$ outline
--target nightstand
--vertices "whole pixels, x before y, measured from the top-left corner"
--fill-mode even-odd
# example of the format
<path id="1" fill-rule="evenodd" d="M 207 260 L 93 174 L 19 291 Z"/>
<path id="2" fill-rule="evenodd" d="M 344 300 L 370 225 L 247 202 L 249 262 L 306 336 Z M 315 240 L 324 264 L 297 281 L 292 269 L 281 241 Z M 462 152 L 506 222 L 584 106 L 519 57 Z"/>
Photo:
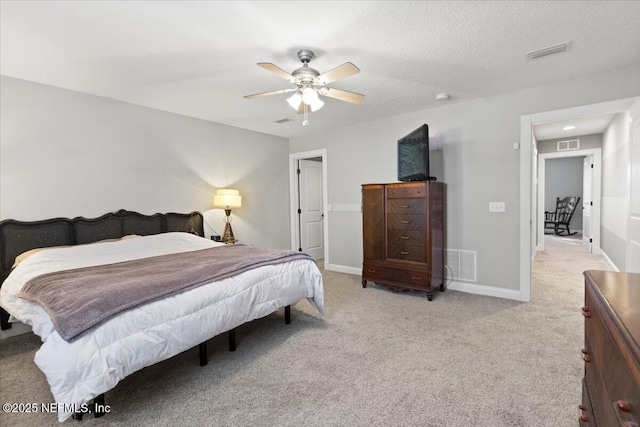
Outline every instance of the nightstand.
<path id="1" fill-rule="evenodd" d="M 237 239 L 230 242 L 226 242 L 221 240 L 217 240 L 213 238 L 216 237 L 220 237 L 218 236 L 213 236 L 212 234 L 211 239 L 212 240 L 221 243 L 230 244 L 234 244 L 239 241 Z"/>

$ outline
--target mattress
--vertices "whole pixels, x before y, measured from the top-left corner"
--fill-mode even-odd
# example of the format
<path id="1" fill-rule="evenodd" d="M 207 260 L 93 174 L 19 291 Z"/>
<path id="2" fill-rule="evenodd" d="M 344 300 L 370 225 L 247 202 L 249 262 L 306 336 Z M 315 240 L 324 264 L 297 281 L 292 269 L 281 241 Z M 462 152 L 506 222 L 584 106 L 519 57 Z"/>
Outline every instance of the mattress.
<path id="1" fill-rule="evenodd" d="M 46 376 L 55 400 L 62 407 L 78 407 L 114 387 L 121 380 L 132 373 L 178 354 L 222 333 L 249 321 L 266 316 L 282 307 L 306 300 L 324 317 L 324 304 L 322 278 L 320 271 L 312 260 L 302 259 L 261 267 L 126 311 L 101 324 L 71 343 L 60 338 L 44 308 L 17 297 L 23 285 L 32 277 L 51 272 L 113 263 L 166 254 L 204 249 L 222 244 L 187 233 L 166 233 L 132 239 L 48 249 L 31 255 L 14 268 L 0 289 L 0 304 L 13 318 L 31 326 L 43 343 L 35 357 L 35 362 Z M 59 422 L 71 417 L 71 412 L 58 412 Z"/>

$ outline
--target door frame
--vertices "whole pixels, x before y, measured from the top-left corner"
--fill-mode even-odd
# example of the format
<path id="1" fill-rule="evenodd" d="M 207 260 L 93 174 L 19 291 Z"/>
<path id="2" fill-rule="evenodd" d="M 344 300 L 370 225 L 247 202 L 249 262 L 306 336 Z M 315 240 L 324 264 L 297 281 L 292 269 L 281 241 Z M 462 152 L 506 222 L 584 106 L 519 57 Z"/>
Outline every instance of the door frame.
<path id="1" fill-rule="evenodd" d="M 593 205 L 591 219 L 592 253 L 596 254 L 600 254 L 600 227 L 601 205 L 601 183 L 602 151 L 601 147 L 594 149 L 573 150 L 568 152 L 563 152 L 543 153 L 538 155 L 538 180 L 537 203 L 538 207 L 537 214 L 537 240 L 536 251 L 540 251 L 544 250 L 544 213 L 546 161 L 550 159 L 579 157 L 583 157 L 593 155 L 593 162 L 592 197 Z"/>
<path id="2" fill-rule="evenodd" d="M 583 229 L 582 238 L 582 247 L 589 253 L 593 253 L 593 237 L 591 234 L 593 231 L 593 219 L 592 210 L 593 202 L 594 162 L 594 155 L 590 155 L 583 158 L 583 165 L 582 174 L 583 178 L 582 193 L 582 225 Z M 589 202 L 588 213 L 589 235 L 589 240 L 587 243 L 584 231 L 585 229 L 585 206 L 587 202 Z"/>
<path id="3" fill-rule="evenodd" d="M 533 151 L 532 147 L 533 135 L 533 128 L 535 124 L 572 118 L 628 111 L 638 97 L 632 97 L 612 101 L 585 105 L 581 106 L 521 116 L 520 137 L 520 222 L 520 255 L 519 259 L 520 271 L 520 301 L 531 302 L 531 274 L 533 258 L 532 247 L 533 224 L 537 224 L 537 218 L 532 218 L 533 213 L 531 211 L 533 200 L 536 196 L 531 189 L 532 182 L 535 178 L 533 167 Z"/>
<path id="4" fill-rule="evenodd" d="M 322 202 L 324 215 L 323 220 L 323 234 L 324 266 L 329 264 L 329 232 L 328 218 L 327 165 L 327 148 L 304 152 L 290 153 L 289 158 L 290 203 L 290 236 L 291 250 L 298 250 L 299 247 L 296 241 L 297 209 L 298 209 L 297 202 L 297 161 L 312 158 L 322 157 Z"/>

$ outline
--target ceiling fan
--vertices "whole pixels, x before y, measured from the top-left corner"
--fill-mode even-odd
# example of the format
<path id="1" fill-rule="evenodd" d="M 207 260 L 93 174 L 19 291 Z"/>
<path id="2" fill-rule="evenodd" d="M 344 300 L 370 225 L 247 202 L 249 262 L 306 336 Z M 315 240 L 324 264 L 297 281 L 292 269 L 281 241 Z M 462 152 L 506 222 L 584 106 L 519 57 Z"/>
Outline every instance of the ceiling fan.
<path id="1" fill-rule="evenodd" d="M 323 107 L 324 103 L 318 96 L 321 95 L 355 104 L 359 104 L 364 99 L 364 95 L 353 92 L 332 88 L 325 85 L 340 79 L 354 75 L 361 72 L 353 63 L 347 62 L 327 72 L 322 74 L 308 65 L 314 55 L 313 51 L 304 49 L 297 52 L 297 56 L 304 65 L 290 73 L 271 63 L 262 62 L 257 65 L 273 73 L 295 85 L 297 87 L 266 92 L 244 96 L 245 99 L 250 99 L 285 93 L 294 93 L 287 101 L 298 113 L 305 115 L 303 126 L 307 126 L 309 108 L 313 113 Z"/>

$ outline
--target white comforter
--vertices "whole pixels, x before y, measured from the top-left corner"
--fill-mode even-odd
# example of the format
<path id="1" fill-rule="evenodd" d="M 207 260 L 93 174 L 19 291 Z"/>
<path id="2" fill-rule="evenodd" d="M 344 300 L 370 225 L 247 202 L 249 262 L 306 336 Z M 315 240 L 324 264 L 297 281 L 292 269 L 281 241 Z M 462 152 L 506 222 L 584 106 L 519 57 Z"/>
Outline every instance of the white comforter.
<path id="1" fill-rule="evenodd" d="M 45 273 L 95 265 L 106 264 L 176 252 L 187 252 L 221 244 L 186 233 L 167 233 L 158 235 L 95 244 L 56 248 L 36 253 L 20 263 L 11 273 L 0 290 L 0 304 L 16 319 L 32 326 L 34 333 L 41 337 L 43 344 L 35 356 L 35 362 L 45 374 L 56 402 L 80 405 L 109 390 L 129 374 L 173 356 L 244 323 L 267 315 L 282 307 L 295 303 L 305 298 L 324 316 L 322 277 L 315 263 L 309 260 L 296 260 L 271 266 L 262 267 L 158 301 L 127 311 L 107 321 L 71 343 L 64 341 L 55 330 L 49 316 L 41 306 L 15 296 L 29 279 Z M 59 412 L 59 422 L 69 418 L 71 413 Z"/>

